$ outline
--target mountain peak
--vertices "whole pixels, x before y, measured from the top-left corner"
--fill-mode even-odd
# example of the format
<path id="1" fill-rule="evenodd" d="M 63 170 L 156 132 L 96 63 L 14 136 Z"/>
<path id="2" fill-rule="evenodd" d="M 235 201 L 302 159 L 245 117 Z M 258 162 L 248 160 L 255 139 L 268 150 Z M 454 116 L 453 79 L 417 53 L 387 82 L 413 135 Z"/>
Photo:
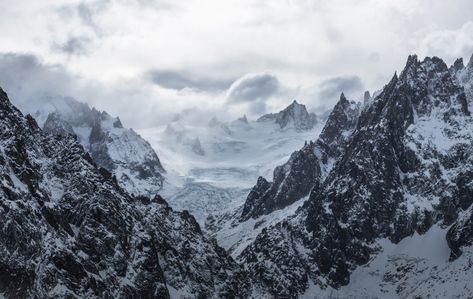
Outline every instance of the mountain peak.
<path id="1" fill-rule="evenodd" d="M 161 187 L 164 178 L 161 174 L 165 172 L 157 155 L 151 145 L 130 128 L 124 128 L 119 117 L 113 117 L 108 113 L 89 106 L 72 98 L 63 97 L 51 99 L 53 109 L 45 109 L 37 112 L 36 117 L 45 120 L 41 126 L 45 132 L 55 135 L 76 135 L 78 140 L 97 165 L 104 168 L 113 174 L 117 175 L 117 179 L 120 185 L 130 193 L 149 196 L 155 195 Z"/>
<path id="2" fill-rule="evenodd" d="M 305 105 L 301 104 L 295 99 L 291 102 L 291 104 L 289 105 L 281 111 L 279 112 L 285 111 L 297 109 L 302 109 L 306 110 L 306 109 Z"/>
<path id="3" fill-rule="evenodd" d="M 444 61 L 440 58 L 435 56 L 432 57 L 426 56 L 422 62 L 418 59 L 417 55 L 409 55 L 405 66 L 402 72 L 401 71 L 400 79 L 404 81 L 407 80 L 407 81 L 415 79 L 416 80 L 420 79 L 417 74 L 417 72 L 421 72 L 428 73 L 435 72 L 439 73 L 448 71 L 448 67 Z"/>
<path id="4" fill-rule="evenodd" d="M 3 101 L 8 101 L 8 98 L 6 93 L 0 86 L 0 100 Z"/>
<path id="5" fill-rule="evenodd" d="M 61 115 L 56 111 L 54 111 L 49 114 L 43 126 L 44 133 L 45 132 L 55 135 L 65 135 L 70 134 L 74 135 L 73 127 L 68 123 L 62 119 Z"/>
<path id="6" fill-rule="evenodd" d="M 418 56 L 415 54 L 411 54 L 410 56 L 409 54 L 406 64 L 406 66 L 410 66 L 418 63 L 419 61 Z"/>
<path id="7" fill-rule="evenodd" d="M 0 87 L 0 108 L 6 111 L 8 111 L 8 113 L 1 111 L 0 112 L 0 120 L 2 120 L 2 118 L 11 118 L 9 114 L 19 115 L 21 114 L 19 110 L 12 104 L 8 97 L 7 93 Z"/>
<path id="8" fill-rule="evenodd" d="M 291 125 L 297 130 L 301 131 L 305 130 L 309 130 L 313 128 L 317 121 L 315 113 L 308 113 L 306 106 L 302 104 L 299 104 L 295 99 L 291 104 L 282 110 L 278 113 L 272 113 L 264 115 L 257 120 L 257 122 L 265 122 L 270 121 L 279 124 L 281 129 L 285 128 Z"/>
<path id="9" fill-rule="evenodd" d="M 249 123 L 247 117 L 245 113 L 243 116 L 237 119 L 237 121 L 240 121 L 246 124 L 247 124 Z"/>
<path id="10" fill-rule="evenodd" d="M 315 114 L 311 113 L 309 114 L 307 110 L 305 105 L 301 104 L 300 105 L 295 99 L 291 104 L 283 110 L 278 113 L 276 117 L 275 122 L 280 125 L 281 129 L 287 127 L 291 123 L 293 123 L 296 130 L 307 130 L 312 129 L 316 122 L 316 118 Z"/>
<path id="11" fill-rule="evenodd" d="M 410 55 L 407 60 L 406 65 L 404 69 L 401 73 L 401 77 L 404 78 L 407 76 L 411 77 L 416 75 L 412 74 L 420 68 L 425 72 L 433 71 L 440 72 L 447 71 L 448 67 L 444 61 L 440 58 L 436 56 L 430 57 L 426 56 L 422 62 L 418 59 L 417 55 Z"/>
<path id="12" fill-rule="evenodd" d="M 469 61 L 467 65 L 468 68 L 473 68 L 473 53 L 472 56 L 471 56 Z"/>
<path id="13" fill-rule="evenodd" d="M 463 58 L 459 58 L 455 60 L 454 64 L 450 66 L 449 70 L 452 76 L 456 76 L 465 68 L 463 60 Z"/>
<path id="14" fill-rule="evenodd" d="M 464 67 L 464 65 L 463 58 L 458 58 L 454 63 L 453 65 L 455 69 L 463 69 Z"/>
<path id="15" fill-rule="evenodd" d="M 3 106 L 11 108 L 14 108 L 8 97 L 8 95 L 0 86 L 0 104 Z"/>
<path id="16" fill-rule="evenodd" d="M 368 90 L 364 92 L 363 101 L 364 104 L 367 104 L 371 98 L 371 95 L 369 91 Z"/>
<path id="17" fill-rule="evenodd" d="M 199 137 L 196 137 L 193 142 L 192 147 L 192 151 L 196 154 L 202 156 L 206 155 L 205 154 L 205 152 L 201 144 Z"/>

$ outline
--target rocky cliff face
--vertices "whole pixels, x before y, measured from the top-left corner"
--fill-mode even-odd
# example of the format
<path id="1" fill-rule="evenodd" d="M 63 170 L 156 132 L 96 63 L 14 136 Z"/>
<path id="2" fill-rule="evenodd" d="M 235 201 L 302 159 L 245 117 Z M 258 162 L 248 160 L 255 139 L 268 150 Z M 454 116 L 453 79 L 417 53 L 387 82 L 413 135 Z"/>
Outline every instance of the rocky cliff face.
<path id="1" fill-rule="evenodd" d="M 96 111 L 99 119 L 78 113 L 78 118 L 93 122 L 83 130 L 56 114 L 50 114 L 44 126 L 51 134 L 43 132 L 31 116 L 24 117 L 9 102 L 4 92 L 0 92 L 0 214 L 3 225 L 0 235 L 0 293 L 6 297 L 61 298 L 81 297 L 94 298 L 258 298 L 266 295 L 276 298 L 348 296 L 370 297 L 466 297 L 472 293 L 473 255 L 473 124 L 469 94 L 470 68 L 459 61 L 449 68 L 441 59 L 428 57 L 421 61 L 415 56 L 410 56 L 403 71 L 363 106 L 350 102 L 342 95 L 331 113 L 319 138 L 294 153 L 287 163 L 275 169 L 273 182 L 260 178 L 250 193 L 235 226 L 253 230 L 255 234 L 238 242 L 235 261 L 213 241 L 203 234 L 196 220 L 187 212 L 174 212 L 161 197 L 131 196 L 105 167 L 117 160 L 110 153 L 110 138 L 123 128 L 117 120 Z M 416 251 L 434 250 L 433 263 Z M 234 239 L 240 232 L 230 230 Z M 89 146 L 87 153 L 80 142 Z"/>
<path id="2" fill-rule="evenodd" d="M 355 126 L 361 108 L 353 102 L 351 104 L 342 93 L 339 101 L 333 109 L 319 138 L 316 142 L 309 141 L 302 149 L 293 153 L 288 161 L 284 164 L 275 168 L 273 176 L 273 182 L 269 182 L 262 177 L 258 178 L 257 184 L 253 188 L 249 194 L 245 203 L 241 217 L 241 220 L 246 220 L 250 218 L 254 218 L 286 207 L 298 200 L 308 195 L 311 190 L 318 190 L 320 182 L 330 170 L 334 162 L 344 147 L 348 137 Z"/>
<path id="3" fill-rule="evenodd" d="M 6 94 L 0 89 L 0 215 L 3 224 L 0 233 L 0 293 L 9 298 L 167 298 L 171 297 L 214 298 L 248 297 L 250 290 L 247 277 L 243 275 L 238 265 L 226 255 L 225 251 L 203 235 L 196 221 L 188 212 L 174 212 L 162 198 L 132 197 L 122 188 L 107 170 L 100 168 L 78 142 L 75 135 L 53 135 L 44 133 L 31 116 L 24 117 L 9 101 Z"/>
<path id="4" fill-rule="evenodd" d="M 465 68 L 464 64 L 462 59 L 458 59 L 450 69 L 450 70 L 454 77 L 458 80 L 459 84 L 463 86 L 465 90 L 465 93 L 467 97 L 470 109 L 473 105 L 473 54 L 469 62 Z"/>
<path id="5" fill-rule="evenodd" d="M 112 117 L 105 112 L 100 112 L 94 109 L 90 109 L 87 105 L 70 98 L 54 99 L 54 105 L 53 112 L 46 111 L 40 111 L 34 117 L 41 122 L 44 118 L 43 130 L 54 135 L 76 134 L 79 141 L 90 154 L 95 163 L 113 173 L 121 186 L 131 193 L 136 195 L 155 196 L 162 186 L 164 170 L 157 155 L 148 142 L 131 129 L 124 128 L 119 118 Z"/>
<path id="6" fill-rule="evenodd" d="M 299 131 L 309 130 L 313 128 L 317 122 L 317 116 L 313 113 L 308 113 L 305 105 L 300 104 L 294 100 L 293 103 L 278 113 L 273 113 L 264 115 L 257 120 L 257 122 L 274 122 L 279 125 L 281 129 L 288 127 L 292 127 Z"/>
<path id="7" fill-rule="evenodd" d="M 463 248 L 472 244 L 472 220 L 471 216 L 473 168 L 473 125 L 464 88 L 454 77 L 441 59 L 434 57 L 419 61 L 416 56 L 410 56 L 400 76 L 395 75 L 391 81 L 354 120 L 356 127 L 345 136 L 330 128 L 340 128 L 333 123 L 347 124 L 329 119 L 320 139 L 326 144 L 340 144 L 339 137 L 346 141 L 343 147 L 334 147 L 336 151 L 333 166 L 317 188 L 312 190 L 309 198 L 294 216 L 262 232 L 253 243 L 244 250 L 239 259 L 254 276 L 260 278 L 264 285 L 272 290 L 274 295 L 281 294 L 295 298 L 311 285 L 316 285 L 322 289 L 329 287 L 338 288 L 349 283 L 351 272 L 358 267 L 367 263 L 379 250 L 377 240 L 388 239 L 395 244 L 415 233 L 424 234 L 435 224 L 445 228 L 453 224 L 447 234 L 452 260 L 459 256 Z M 261 182 L 260 186 L 269 187 L 267 183 Z"/>

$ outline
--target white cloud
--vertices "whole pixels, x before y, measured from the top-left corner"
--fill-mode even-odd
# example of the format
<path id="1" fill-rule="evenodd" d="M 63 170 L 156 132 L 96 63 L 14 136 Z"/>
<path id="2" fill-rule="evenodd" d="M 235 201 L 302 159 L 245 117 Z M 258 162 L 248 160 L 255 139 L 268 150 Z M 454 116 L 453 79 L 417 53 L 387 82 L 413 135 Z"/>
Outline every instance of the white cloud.
<path id="1" fill-rule="evenodd" d="M 332 105 L 332 96 L 323 95 L 321 83 L 332 78 L 360 78 L 359 86 L 372 90 L 382 87 L 397 69 L 402 68 L 408 55 L 412 53 L 443 56 L 449 61 L 454 56 L 468 57 L 473 53 L 471 15 L 473 4 L 472 0 L 291 0 L 230 0 L 226 1 L 210 0 L 171 1 L 167 0 L 75 0 L 13 1 L 0 0 L 0 52 L 28 53 L 41 58 L 40 66 L 61 68 L 70 77 L 60 86 L 55 87 L 37 77 L 34 84 L 38 86 L 42 84 L 54 91 L 67 94 L 117 114 L 134 126 L 147 126 L 163 120 L 180 109 L 192 107 L 235 116 L 245 113 L 245 109 L 256 111 L 280 109 L 295 97 L 312 107 Z M 237 78 L 259 73 L 272 74 L 283 88 L 255 104 L 244 103 L 228 105 L 225 89 Z M 335 86 L 333 92 L 334 96 L 343 86 Z M 31 82 L 26 82 L 22 88 L 38 89 L 30 88 Z"/>
<path id="2" fill-rule="evenodd" d="M 441 29 L 433 30 L 424 36 L 420 41 L 419 48 L 419 52 L 421 55 L 436 56 L 440 57 L 450 62 L 460 57 L 470 57 L 473 53 L 473 21 L 469 21 L 459 28 L 451 30 L 445 29 Z"/>
<path id="3" fill-rule="evenodd" d="M 279 80 L 274 75 L 266 73 L 259 73 L 255 74 L 248 74 L 235 81 L 230 87 L 227 93 L 227 100 L 230 102 L 243 102 L 266 101 L 269 97 L 273 96 L 279 92 L 280 86 Z"/>

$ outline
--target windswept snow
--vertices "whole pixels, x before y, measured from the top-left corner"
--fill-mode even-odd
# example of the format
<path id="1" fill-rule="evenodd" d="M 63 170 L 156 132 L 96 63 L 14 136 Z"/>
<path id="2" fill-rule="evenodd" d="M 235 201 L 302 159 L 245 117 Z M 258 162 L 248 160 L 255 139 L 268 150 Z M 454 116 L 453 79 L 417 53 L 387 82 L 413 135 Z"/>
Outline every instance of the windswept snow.
<path id="1" fill-rule="evenodd" d="M 231 221 L 224 222 L 222 227 L 217 232 L 215 236 L 220 246 L 230 251 L 231 255 L 235 258 L 239 256 L 244 249 L 255 240 L 262 230 L 278 223 L 289 217 L 294 215 L 298 208 L 307 200 L 308 196 L 307 196 L 295 202 L 291 205 L 283 209 L 275 211 L 267 215 L 262 216 L 256 219 L 251 218 L 240 223 L 237 218 Z"/>

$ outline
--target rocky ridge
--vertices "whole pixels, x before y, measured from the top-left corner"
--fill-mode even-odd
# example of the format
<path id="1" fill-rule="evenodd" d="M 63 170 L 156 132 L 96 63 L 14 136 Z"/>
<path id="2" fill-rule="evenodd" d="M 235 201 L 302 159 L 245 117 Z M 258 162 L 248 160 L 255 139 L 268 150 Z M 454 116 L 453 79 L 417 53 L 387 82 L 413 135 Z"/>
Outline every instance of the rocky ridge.
<path id="1" fill-rule="evenodd" d="M 284 164 L 275 168 L 273 176 L 273 182 L 268 182 L 264 177 L 259 177 L 257 183 L 250 192 L 245 203 L 241 217 L 242 220 L 246 220 L 251 217 L 254 218 L 288 206 L 300 199 L 308 195 L 311 190 L 317 190 L 321 181 L 331 169 L 335 160 L 339 156 L 347 141 L 347 137 L 350 135 L 356 124 L 356 120 L 360 112 L 360 105 L 353 102 L 349 102 L 342 93 L 339 101 L 335 106 L 330 115 L 324 128 L 316 142 L 306 142 L 305 146 L 300 150 L 293 153 L 288 161 Z"/>
<path id="2" fill-rule="evenodd" d="M 421 61 L 414 55 L 409 57 L 405 67 L 399 76 L 395 74 L 390 83 L 354 119 L 355 127 L 345 135 L 326 129 L 347 126 L 346 119 L 329 118 L 324 130 L 347 141 L 345 145 L 335 147 L 339 152 L 325 178 L 321 180 L 317 188 L 313 188 L 307 201 L 294 215 L 262 231 L 253 243 L 244 250 L 238 258 L 239 262 L 277 296 L 297 298 L 313 285 L 320 290 L 330 288 L 335 290 L 349 284 L 351 273 L 360 266 L 366 264 L 380 251 L 379 240 L 386 239 L 395 244 L 415 234 L 423 235 L 435 225 L 448 230 L 446 240 L 450 249 L 450 261 L 459 258 L 463 250 L 472 244 L 472 207 L 473 153 L 471 147 L 473 140 L 473 124 L 467 100 L 468 86 L 460 84 L 442 60 L 436 57 L 428 57 Z M 253 198 L 261 198 L 262 192 L 255 192 L 255 186 L 245 205 L 248 211 L 255 208 Z M 269 188 L 270 184 L 260 180 L 257 185 L 262 189 Z M 264 204 L 270 203 L 276 197 L 268 197 Z M 447 276 L 443 284 L 448 283 L 454 276 Z M 466 73 L 465 68 L 459 67 L 459 72 Z M 319 140 L 324 139 L 323 132 Z"/>
<path id="3" fill-rule="evenodd" d="M 3 224 L 0 234 L 0 294 L 8 298 L 177 298 L 182 297 L 205 298 L 248 298 L 252 292 L 249 282 L 239 266 L 213 241 L 204 236 L 194 218 L 187 212 L 174 212 L 161 197 L 132 197 L 119 185 L 110 172 L 98 166 L 77 140 L 75 135 L 54 135 L 43 132 L 31 116 L 24 117 L 9 101 L 4 91 L 0 89 L 0 178 L 2 182 L 0 192 L 0 214 Z"/>
<path id="4" fill-rule="evenodd" d="M 38 111 L 34 116 L 41 123 L 45 132 L 57 135 L 75 134 L 82 145 L 88 151 L 95 162 L 115 175 L 119 184 L 129 192 L 136 195 L 155 196 L 162 187 L 165 172 L 157 155 L 149 143 L 132 129 L 124 128 L 119 118 L 111 117 L 107 112 L 99 112 L 94 108 L 90 109 L 87 104 L 81 103 L 71 98 L 52 99 L 52 107 L 43 111 Z"/>

